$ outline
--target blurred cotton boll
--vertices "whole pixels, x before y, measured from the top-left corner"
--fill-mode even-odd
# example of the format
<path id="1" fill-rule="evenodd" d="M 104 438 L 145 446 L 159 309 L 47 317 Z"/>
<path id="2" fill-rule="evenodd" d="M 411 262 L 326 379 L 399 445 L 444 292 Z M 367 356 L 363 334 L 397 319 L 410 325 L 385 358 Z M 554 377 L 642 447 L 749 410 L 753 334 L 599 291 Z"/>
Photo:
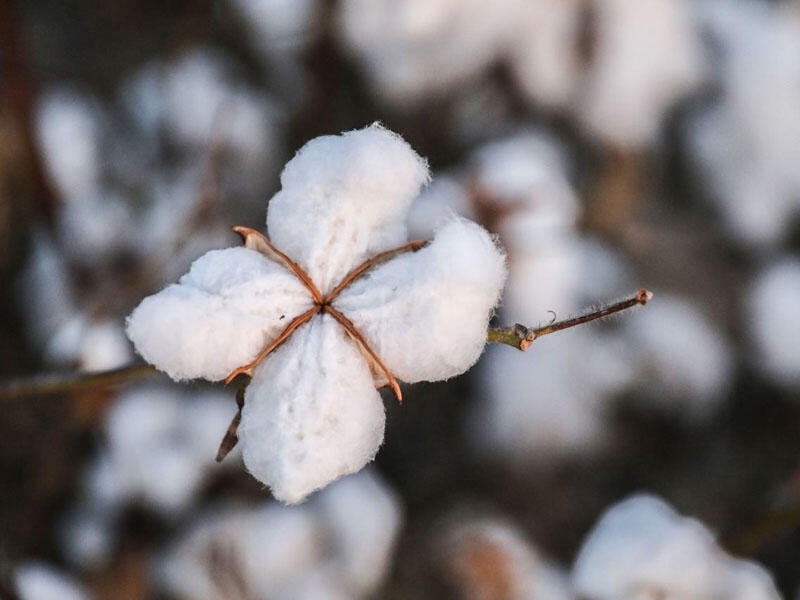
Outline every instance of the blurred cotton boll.
<path id="1" fill-rule="evenodd" d="M 72 578 L 53 567 L 40 562 L 30 562 L 20 566 L 15 570 L 14 577 L 17 590 L 20 600 L 90 600 L 90 596 Z"/>
<path id="2" fill-rule="evenodd" d="M 55 184 L 61 196 L 70 199 L 93 193 L 98 185 L 102 162 L 101 141 L 102 130 L 99 103 L 88 94 L 69 88 L 52 88 L 45 91 L 40 98 L 36 114 L 36 131 L 48 174 Z"/>
<path id="3" fill-rule="evenodd" d="M 662 118 L 668 109 L 701 81 L 703 70 L 703 56 L 699 36 L 692 23 L 690 2 L 683 0 L 596 0 L 593 5 L 595 47 L 587 76 L 576 102 L 578 117 L 588 132 L 611 146 L 634 149 L 649 145 L 658 138 Z"/>
<path id="4" fill-rule="evenodd" d="M 378 96 L 398 106 L 408 103 L 417 103 L 430 96 L 445 95 L 474 79 L 496 59 L 505 45 L 506 34 L 514 20 L 516 1 L 504 1 L 499 4 L 472 0 L 345 0 L 340 11 L 340 28 L 344 44 L 361 60 Z"/>
<path id="5" fill-rule="evenodd" d="M 779 595 L 769 574 L 755 563 L 731 558 L 720 549 L 710 532 L 697 520 L 680 516 L 661 500 L 651 496 L 639 495 L 620 502 L 607 511 L 586 538 L 573 568 L 573 583 L 579 596 L 596 600 L 637 600 L 647 598 L 723 598 L 733 600 L 779 600 Z"/>
<path id="6" fill-rule="evenodd" d="M 751 283 L 747 296 L 745 320 L 752 346 L 751 358 L 760 370 L 768 377 L 780 385 L 793 388 L 800 386 L 800 352 L 798 352 L 798 339 L 800 339 L 800 315 L 797 310 L 800 305 L 800 259 L 793 257 L 783 259 L 762 270 Z"/>
<path id="7" fill-rule="evenodd" d="M 761 2 L 737 2 L 719 0 L 702 4 L 701 18 L 719 49 L 719 101 L 698 114 L 689 124 L 688 133 L 692 148 L 711 195 L 731 232 L 744 243 L 756 246 L 773 245 L 782 241 L 792 220 L 800 210 L 800 159 L 797 152 L 797 140 L 800 136 L 800 91 L 794 83 L 800 75 L 800 18 L 774 5 Z"/>
<path id="8" fill-rule="evenodd" d="M 538 549 L 527 541 L 522 533 L 511 524 L 495 518 L 471 520 L 455 526 L 447 533 L 441 548 L 440 560 L 447 572 L 448 578 L 459 591 L 459 598 L 466 600 L 570 600 L 574 598 L 566 575 L 561 569 L 539 554 Z"/>
<path id="9" fill-rule="evenodd" d="M 660 293 L 647 307 L 645 315 L 640 313 L 628 315 L 623 322 L 624 333 L 629 345 L 637 349 L 629 358 L 638 371 L 637 383 L 646 393 L 637 395 L 637 401 L 651 403 L 664 409 L 677 411 L 690 418 L 704 418 L 710 415 L 729 390 L 734 366 L 731 345 L 722 332 L 688 301 Z"/>
<path id="10" fill-rule="evenodd" d="M 299 506 L 285 506 L 272 502 L 256 509 L 225 510 L 202 519 L 169 549 L 158 569 L 157 578 L 163 591 L 180 598 L 203 600 L 242 594 L 246 597 L 269 598 L 275 600 L 300 600 L 322 598 L 363 598 L 374 592 L 386 575 L 402 521 L 400 505 L 393 492 L 369 469 L 330 485 L 306 504 Z"/>

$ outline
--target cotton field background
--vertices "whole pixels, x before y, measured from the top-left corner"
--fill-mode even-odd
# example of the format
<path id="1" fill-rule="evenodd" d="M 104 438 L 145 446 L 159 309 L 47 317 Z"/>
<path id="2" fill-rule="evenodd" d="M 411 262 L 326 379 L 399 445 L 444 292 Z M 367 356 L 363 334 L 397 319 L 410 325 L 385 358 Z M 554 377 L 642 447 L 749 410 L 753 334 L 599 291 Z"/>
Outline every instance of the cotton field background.
<path id="1" fill-rule="evenodd" d="M 294 600 L 463 598 L 470 600 L 800 600 L 800 3 L 794 0 L 370 0 L 28 1 L 0 0 L 0 441 L 0 599 Z M 404 385 L 402 406 L 385 390 L 386 438 L 373 464 L 288 507 L 245 471 L 239 449 L 217 464 L 217 448 L 237 410 L 235 386 L 175 382 L 146 370 L 125 333 L 125 319 L 142 299 L 176 280 L 207 250 L 240 244 L 232 225 L 262 230 L 268 201 L 280 188 L 280 172 L 298 149 L 314 137 L 363 128 L 375 122 L 401 135 L 430 165 L 432 180 L 414 202 L 407 222 L 411 239 L 429 239 L 453 214 L 477 221 L 498 237 L 507 254 L 508 280 L 493 324 L 536 327 L 647 287 L 653 301 L 607 321 L 546 336 L 525 352 L 493 344 L 469 372 L 444 382 Z M 131 367 L 113 381 L 67 376 Z"/>

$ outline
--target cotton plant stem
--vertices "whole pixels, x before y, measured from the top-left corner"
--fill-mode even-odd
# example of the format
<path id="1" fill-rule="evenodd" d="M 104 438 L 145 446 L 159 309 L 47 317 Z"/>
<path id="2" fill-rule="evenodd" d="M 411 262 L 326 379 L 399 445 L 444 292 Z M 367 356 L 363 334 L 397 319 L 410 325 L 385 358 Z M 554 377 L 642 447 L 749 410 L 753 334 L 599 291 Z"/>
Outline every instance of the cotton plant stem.
<path id="1" fill-rule="evenodd" d="M 527 350 L 536 339 L 552 333 L 608 317 L 612 315 L 636 306 L 644 305 L 653 297 L 652 293 L 644 289 L 640 289 L 635 294 L 619 301 L 569 319 L 554 322 L 544 326 L 532 329 L 520 324 L 505 328 L 493 328 L 488 331 L 487 338 L 487 343 L 499 343 L 512 346 L 522 351 Z"/>
<path id="2" fill-rule="evenodd" d="M 158 372 L 152 365 L 144 364 L 135 364 L 111 370 L 87 373 L 79 372 L 40 374 L 0 382 L 0 401 L 8 401 L 28 399 L 81 391 L 102 389 L 154 375 Z"/>
<path id="3" fill-rule="evenodd" d="M 153 375 L 158 371 L 152 365 L 131 365 L 116 369 L 91 373 L 58 373 L 37 375 L 0 382 L 0 401 L 9 401 L 61 394 L 76 391 L 105 388 Z M 494 328 L 487 331 L 487 343 L 502 343 L 524 351 L 537 339 L 543 336 L 572 327 L 607 317 L 635 306 L 646 304 L 653 297 L 649 291 L 642 289 L 635 294 L 620 301 L 569 319 L 554 322 L 542 327 L 532 329 L 519 324 L 506 328 Z M 321 306 L 315 306 L 289 324 L 283 334 L 265 350 L 271 351 L 293 331 L 321 310 Z M 401 398 L 397 384 L 392 385 L 394 379 L 384 365 L 374 356 L 378 368 L 387 378 L 395 394 Z M 230 379 L 246 371 L 246 366 L 232 373 Z M 328 312 L 339 312 L 326 306 Z"/>

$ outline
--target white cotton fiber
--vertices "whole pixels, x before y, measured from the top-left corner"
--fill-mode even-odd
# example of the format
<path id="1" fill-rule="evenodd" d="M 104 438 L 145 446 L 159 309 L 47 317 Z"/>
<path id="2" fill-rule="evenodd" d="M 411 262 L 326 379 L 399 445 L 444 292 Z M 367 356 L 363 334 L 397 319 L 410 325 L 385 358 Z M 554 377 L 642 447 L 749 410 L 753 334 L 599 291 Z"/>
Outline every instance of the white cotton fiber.
<path id="1" fill-rule="evenodd" d="M 37 562 L 29 562 L 17 568 L 14 574 L 14 580 L 20 600 L 86 600 L 90 597 L 78 584 L 65 574 L 46 564 Z"/>
<path id="2" fill-rule="evenodd" d="M 400 245 L 406 241 L 405 217 L 414 198 L 429 177 L 427 165 L 400 136 L 375 124 L 366 128 L 334 136 L 323 136 L 308 142 L 286 166 L 281 176 L 282 189 L 270 201 L 267 221 L 270 238 L 276 247 L 304 267 L 322 293 L 327 293 L 350 271 L 372 255 Z"/>
<path id="3" fill-rule="evenodd" d="M 610 508 L 587 537 L 576 561 L 573 572 L 573 583 L 578 594 L 594 600 L 636 600 L 648 593 L 654 597 L 679 598 L 715 598 L 759 600 L 778 600 L 779 596 L 769 575 L 755 564 L 730 558 L 718 547 L 709 531 L 698 521 L 680 516 L 662 501 L 651 496 L 639 495 L 630 498 Z"/>
<path id="4" fill-rule="evenodd" d="M 797 387 L 800 383 L 800 353 L 798 347 L 800 332 L 800 260 L 793 257 L 784 259 L 763 270 L 751 284 L 747 296 L 745 321 L 752 346 L 754 362 L 765 374 L 779 384 L 790 387 Z"/>
<path id="5" fill-rule="evenodd" d="M 109 319 L 102 319 L 89 324 L 82 338 L 80 358 L 80 368 L 86 371 L 98 371 L 114 369 L 124 366 L 130 363 L 133 357 L 133 353 L 130 343 L 126 337 L 121 321 L 117 322 Z"/>
<path id="6" fill-rule="evenodd" d="M 357 471 L 374 458 L 383 438 L 385 414 L 382 401 L 374 386 L 373 379 L 366 361 L 338 323 L 328 315 L 316 318 L 296 331 L 293 336 L 258 367 L 247 389 L 239 434 L 245 464 L 252 475 L 268 485 L 277 499 L 289 503 L 300 502 L 309 494 L 340 477 Z"/>
<path id="7" fill-rule="evenodd" d="M 359 473 L 343 478 L 315 497 L 310 506 L 320 517 L 330 544 L 331 555 L 328 568 L 336 572 L 348 589 L 357 590 L 362 594 L 374 592 L 387 573 L 403 519 L 399 498 L 393 492 L 373 471 L 366 469 Z"/>
<path id="8" fill-rule="evenodd" d="M 475 363 L 483 350 L 489 319 L 499 299 L 506 273 L 503 255 L 489 234 L 479 226 L 469 221 L 454 219 L 440 229 L 431 244 L 415 253 L 401 256 L 370 272 L 343 292 L 333 304 L 348 316 L 393 374 L 405 382 L 448 379 L 465 371 Z"/>
<path id="9" fill-rule="evenodd" d="M 231 248 L 209 252 L 194 263 L 191 270 L 179 282 L 144 300 L 128 318 L 127 333 L 140 355 L 177 380 L 201 377 L 211 380 L 224 379 L 232 370 L 249 362 L 296 317 L 311 306 L 310 296 L 301 283 L 283 267 L 247 248 Z"/>
<path id="10" fill-rule="evenodd" d="M 596 28 L 594 54 L 584 87 L 577 98 L 578 116 L 588 131 L 604 142 L 619 147 L 637 148 L 649 144 L 657 138 L 663 115 L 673 104 L 699 83 L 703 72 L 702 54 L 699 36 L 691 21 L 690 3 L 685 0 L 598 0 L 594 4 Z"/>

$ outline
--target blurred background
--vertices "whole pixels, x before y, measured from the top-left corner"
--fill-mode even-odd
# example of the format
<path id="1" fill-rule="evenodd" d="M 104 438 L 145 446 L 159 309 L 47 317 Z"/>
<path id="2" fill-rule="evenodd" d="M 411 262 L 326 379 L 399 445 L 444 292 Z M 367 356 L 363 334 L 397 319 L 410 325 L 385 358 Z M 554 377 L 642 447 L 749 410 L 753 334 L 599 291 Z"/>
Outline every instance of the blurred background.
<path id="1" fill-rule="evenodd" d="M 497 323 L 535 326 L 646 287 L 656 295 L 648 306 L 607 322 L 542 338 L 527 353 L 492 346 L 470 373 L 445 383 L 408 386 L 402 407 L 386 394 L 387 438 L 375 464 L 292 507 L 279 506 L 244 470 L 236 452 L 216 465 L 216 448 L 236 410 L 233 389 L 152 377 L 14 400 L 0 391 L 0 599 L 248 599 L 410 598 L 644 600 L 800 598 L 800 2 L 731 0 L 117 0 L 0 1 L 0 382 L 42 373 L 116 369 L 137 361 L 124 333 L 124 318 L 143 297 L 176 280 L 205 250 L 239 244 L 231 225 L 261 228 L 283 164 L 309 139 L 381 122 L 429 160 L 435 179 L 414 204 L 409 222 L 412 238 L 426 237 L 453 211 L 480 222 L 499 236 L 509 253 L 510 277 Z"/>

